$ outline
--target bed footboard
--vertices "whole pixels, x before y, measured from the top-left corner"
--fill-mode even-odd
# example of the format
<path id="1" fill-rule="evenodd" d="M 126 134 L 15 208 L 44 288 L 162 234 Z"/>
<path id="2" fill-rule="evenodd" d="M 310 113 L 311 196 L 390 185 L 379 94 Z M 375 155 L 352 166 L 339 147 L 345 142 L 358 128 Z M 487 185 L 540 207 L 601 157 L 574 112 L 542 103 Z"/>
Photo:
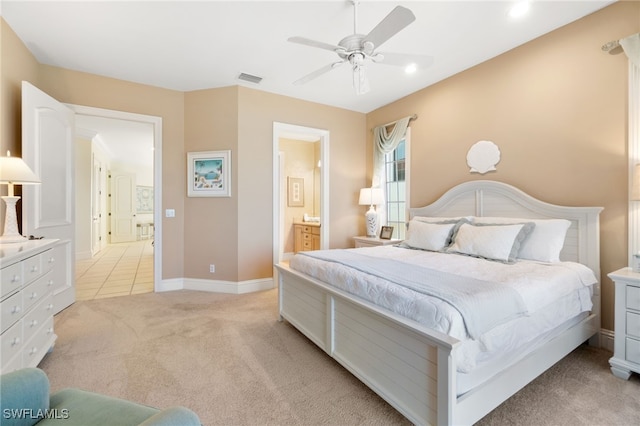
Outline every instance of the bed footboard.
<path id="1" fill-rule="evenodd" d="M 380 309 L 363 301 L 353 299 L 347 294 L 291 270 L 285 266 L 278 265 L 279 297 L 280 315 L 411 421 L 417 424 L 452 424 L 452 408 L 455 404 L 455 371 L 452 352 L 459 343 L 445 334 L 439 335 L 430 330 L 417 328 L 413 323 L 409 325 L 405 319 Z"/>

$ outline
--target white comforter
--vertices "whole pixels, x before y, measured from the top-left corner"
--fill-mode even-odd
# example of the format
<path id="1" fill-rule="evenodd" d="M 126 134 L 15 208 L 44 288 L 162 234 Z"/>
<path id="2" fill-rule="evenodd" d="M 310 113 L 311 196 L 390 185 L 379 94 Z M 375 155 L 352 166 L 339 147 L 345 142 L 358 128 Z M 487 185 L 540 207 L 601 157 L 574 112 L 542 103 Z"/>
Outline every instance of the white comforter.
<path id="1" fill-rule="evenodd" d="M 397 259 L 400 271 L 404 263 L 408 263 L 486 281 L 508 284 L 520 294 L 526 305 L 528 316 L 490 330 L 475 340 L 468 336 L 461 314 L 452 306 L 440 299 L 419 293 L 386 281 L 378 277 L 360 272 L 338 263 L 325 262 L 305 255 L 295 255 L 290 262 L 291 268 L 312 276 L 400 315 L 418 322 L 430 328 L 447 334 L 463 342 L 462 347 L 458 354 L 457 366 L 459 372 L 470 372 L 480 360 L 489 358 L 492 353 L 510 350 L 529 341 L 569 319 L 592 308 L 591 297 L 591 286 L 598 281 L 592 271 L 584 265 L 572 262 L 544 263 L 529 261 L 519 261 L 514 264 L 505 264 L 466 256 L 407 249 L 394 246 L 375 247 L 354 249 L 359 253 L 371 257 L 374 263 L 377 258 Z"/>

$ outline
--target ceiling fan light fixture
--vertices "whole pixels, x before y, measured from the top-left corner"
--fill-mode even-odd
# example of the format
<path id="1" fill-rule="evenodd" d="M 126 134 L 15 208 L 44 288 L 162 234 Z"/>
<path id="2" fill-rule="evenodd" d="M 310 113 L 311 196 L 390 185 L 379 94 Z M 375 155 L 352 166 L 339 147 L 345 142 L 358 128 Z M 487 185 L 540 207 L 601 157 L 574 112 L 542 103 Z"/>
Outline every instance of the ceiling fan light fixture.
<path id="1" fill-rule="evenodd" d="M 416 72 L 417 70 L 417 64 L 413 63 L 409 63 L 405 68 L 405 73 L 408 74 L 412 74 Z"/>
<path id="2" fill-rule="evenodd" d="M 365 67 L 361 65 L 354 65 L 353 70 L 353 84 L 356 94 L 359 95 L 364 94 L 370 91 L 370 88 L 368 80 L 366 76 Z"/>

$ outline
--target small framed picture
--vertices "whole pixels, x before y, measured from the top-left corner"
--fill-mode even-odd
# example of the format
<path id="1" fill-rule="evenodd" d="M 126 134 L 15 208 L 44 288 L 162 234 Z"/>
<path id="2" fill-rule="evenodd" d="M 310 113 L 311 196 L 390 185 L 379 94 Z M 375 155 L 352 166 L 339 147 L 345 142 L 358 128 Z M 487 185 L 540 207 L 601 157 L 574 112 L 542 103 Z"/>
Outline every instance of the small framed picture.
<path id="1" fill-rule="evenodd" d="M 390 226 L 382 226 L 380 235 L 380 239 L 384 239 L 388 240 L 392 238 L 393 232 L 394 227 Z"/>

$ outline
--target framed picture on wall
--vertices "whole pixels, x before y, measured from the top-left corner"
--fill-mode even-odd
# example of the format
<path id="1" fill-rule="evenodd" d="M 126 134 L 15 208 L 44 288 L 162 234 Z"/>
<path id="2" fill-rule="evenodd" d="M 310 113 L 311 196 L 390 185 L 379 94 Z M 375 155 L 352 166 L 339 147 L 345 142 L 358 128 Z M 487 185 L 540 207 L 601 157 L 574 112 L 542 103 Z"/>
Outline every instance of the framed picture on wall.
<path id="1" fill-rule="evenodd" d="M 187 154 L 187 167 L 188 197 L 231 197 L 231 150 L 224 151 L 191 152 Z"/>
<path id="2" fill-rule="evenodd" d="M 136 212 L 139 213 L 144 213 L 146 214 L 153 213 L 153 187 L 149 186 L 136 186 L 136 197 L 137 195 Z"/>
<path id="3" fill-rule="evenodd" d="M 287 194 L 288 206 L 293 207 L 304 207 L 304 178 L 288 177 L 288 190 Z"/>

